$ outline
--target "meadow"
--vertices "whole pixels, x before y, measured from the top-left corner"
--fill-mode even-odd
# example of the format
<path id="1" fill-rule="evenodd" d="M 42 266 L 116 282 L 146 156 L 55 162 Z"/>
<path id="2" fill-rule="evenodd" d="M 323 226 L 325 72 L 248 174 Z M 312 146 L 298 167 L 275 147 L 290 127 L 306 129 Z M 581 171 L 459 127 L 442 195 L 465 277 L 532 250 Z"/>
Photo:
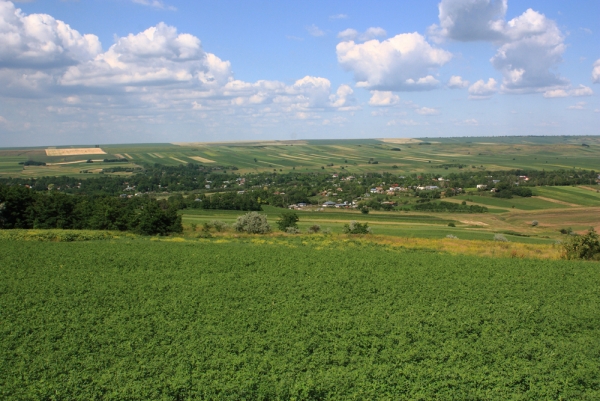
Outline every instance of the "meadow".
<path id="1" fill-rule="evenodd" d="M 596 263 L 567 261 L 472 257 L 424 250 L 410 250 L 353 240 L 337 241 L 315 236 L 278 239 L 253 237 L 188 241 L 129 239 L 80 242 L 0 241 L 0 398 L 5 400 L 74 399 L 101 400 L 184 399 L 258 400 L 377 399 L 433 399 L 448 400 L 565 399 L 594 400 L 599 398 L 598 356 L 600 352 L 600 272 Z"/>

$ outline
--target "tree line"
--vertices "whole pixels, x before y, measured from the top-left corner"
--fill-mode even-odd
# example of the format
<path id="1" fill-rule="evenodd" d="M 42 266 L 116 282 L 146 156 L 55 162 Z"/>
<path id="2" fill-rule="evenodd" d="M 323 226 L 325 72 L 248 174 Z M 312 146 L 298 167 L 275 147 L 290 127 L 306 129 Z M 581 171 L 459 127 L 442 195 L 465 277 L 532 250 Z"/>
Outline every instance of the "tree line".
<path id="1" fill-rule="evenodd" d="M 183 231 L 181 219 L 176 209 L 167 202 L 163 202 L 147 197 L 119 198 L 104 196 L 71 195 L 54 191 L 50 192 L 38 192 L 22 186 L 9 186 L 0 184 L 0 228 L 5 229 L 19 228 L 24 229 L 83 229 L 128 231 L 145 235 L 165 235 Z"/>

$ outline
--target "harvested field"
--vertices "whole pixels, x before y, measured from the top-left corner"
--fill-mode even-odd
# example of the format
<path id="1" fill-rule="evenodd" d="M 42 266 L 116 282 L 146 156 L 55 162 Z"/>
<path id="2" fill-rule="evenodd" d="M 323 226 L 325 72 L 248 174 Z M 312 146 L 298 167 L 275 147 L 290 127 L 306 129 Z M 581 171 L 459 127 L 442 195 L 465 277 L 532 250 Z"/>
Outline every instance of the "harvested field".
<path id="1" fill-rule="evenodd" d="M 179 162 L 186 164 L 187 164 L 187 162 L 177 158 L 173 157 L 170 158 L 172 159 Z"/>
<path id="2" fill-rule="evenodd" d="M 66 156 L 83 155 L 106 154 L 106 152 L 99 148 L 71 148 L 67 149 L 46 149 L 46 156 Z"/>
<path id="3" fill-rule="evenodd" d="M 189 158 L 200 162 L 203 163 L 215 163 L 215 161 L 213 160 L 208 159 L 198 156 L 189 156 Z"/>

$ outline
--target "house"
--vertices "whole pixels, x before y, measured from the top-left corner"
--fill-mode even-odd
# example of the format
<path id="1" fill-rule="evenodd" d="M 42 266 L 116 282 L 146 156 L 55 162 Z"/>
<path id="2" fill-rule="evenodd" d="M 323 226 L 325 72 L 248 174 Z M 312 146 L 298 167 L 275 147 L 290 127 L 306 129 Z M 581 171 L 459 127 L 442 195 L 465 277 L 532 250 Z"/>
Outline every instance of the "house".
<path id="1" fill-rule="evenodd" d="M 487 185 L 485 184 L 479 184 L 475 187 L 478 189 L 486 189 L 487 187 Z"/>
<path id="2" fill-rule="evenodd" d="M 436 190 L 440 188 L 438 186 L 434 186 L 430 185 L 428 186 L 418 186 L 417 189 L 420 190 Z"/>
<path id="3" fill-rule="evenodd" d="M 325 202 L 324 202 L 322 206 L 325 207 L 335 207 L 336 203 L 331 201 L 327 201 Z"/>

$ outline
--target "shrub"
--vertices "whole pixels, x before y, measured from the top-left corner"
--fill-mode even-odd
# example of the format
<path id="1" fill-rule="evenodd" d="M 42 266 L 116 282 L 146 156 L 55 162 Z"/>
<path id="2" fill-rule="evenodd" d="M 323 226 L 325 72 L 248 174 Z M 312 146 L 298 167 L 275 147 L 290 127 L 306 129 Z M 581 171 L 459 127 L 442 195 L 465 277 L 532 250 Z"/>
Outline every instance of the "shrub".
<path id="1" fill-rule="evenodd" d="M 572 234 L 572 228 L 568 227 L 570 228 L 562 228 L 559 230 L 561 234 Z"/>
<path id="2" fill-rule="evenodd" d="M 346 234 L 369 234 L 371 233 L 371 229 L 372 228 L 368 227 L 368 223 L 360 223 L 356 221 L 352 221 L 348 224 L 345 224 L 343 228 L 343 232 Z"/>
<path id="3" fill-rule="evenodd" d="M 360 208 L 361 213 L 364 214 L 368 214 L 369 212 L 369 210 L 367 206 L 364 206 Z"/>
<path id="4" fill-rule="evenodd" d="M 494 237 L 494 241 L 504 242 L 508 242 L 508 240 L 504 235 L 500 234 L 495 234 Z"/>
<path id="5" fill-rule="evenodd" d="M 456 227 L 455 223 L 453 222 L 451 222 L 447 224 L 449 225 L 447 226 L 452 227 Z"/>
<path id="6" fill-rule="evenodd" d="M 315 234 L 320 232 L 321 230 L 321 229 L 320 225 L 316 224 L 311 226 L 307 230 L 309 234 Z"/>
<path id="7" fill-rule="evenodd" d="M 323 234 L 327 235 L 331 234 L 332 231 L 331 228 L 328 227 L 328 228 L 323 229 L 322 232 Z"/>
<path id="8" fill-rule="evenodd" d="M 217 232 L 221 232 L 226 230 L 228 227 L 228 226 L 225 222 L 218 220 L 213 220 L 210 222 L 210 226 L 214 228 Z"/>
<path id="9" fill-rule="evenodd" d="M 587 234 L 574 236 L 567 242 L 563 244 L 566 259 L 600 260 L 600 237 L 592 227 Z"/>
<path id="10" fill-rule="evenodd" d="M 262 234 L 270 232 L 271 228 L 268 223 L 266 215 L 262 215 L 256 212 L 251 212 L 241 216 L 239 216 L 233 226 L 234 229 L 239 232 L 244 232 L 254 234 Z"/>
<path id="11" fill-rule="evenodd" d="M 298 228 L 289 226 L 291 227 L 287 227 L 285 231 L 286 231 L 287 234 L 299 234 L 300 232 L 300 230 Z"/>
<path id="12" fill-rule="evenodd" d="M 288 227 L 297 228 L 297 223 L 299 219 L 298 215 L 294 212 L 288 211 L 290 212 L 283 212 L 280 217 L 280 219 L 278 219 L 276 223 L 278 227 L 281 231 L 286 231 Z"/>
<path id="13" fill-rule="evenodd" d="M 450 234 L 446 235 L 446 238 L 453 239 L 458 239 L 458 237 L 454 235 Z"/>
<path id="14" fill-rule="evenodd" d="M 538 226 L 538 224 L 539 224 L 537 220 L 533 220 L 531 223 L 531 226 L 534 227 Z"/>

